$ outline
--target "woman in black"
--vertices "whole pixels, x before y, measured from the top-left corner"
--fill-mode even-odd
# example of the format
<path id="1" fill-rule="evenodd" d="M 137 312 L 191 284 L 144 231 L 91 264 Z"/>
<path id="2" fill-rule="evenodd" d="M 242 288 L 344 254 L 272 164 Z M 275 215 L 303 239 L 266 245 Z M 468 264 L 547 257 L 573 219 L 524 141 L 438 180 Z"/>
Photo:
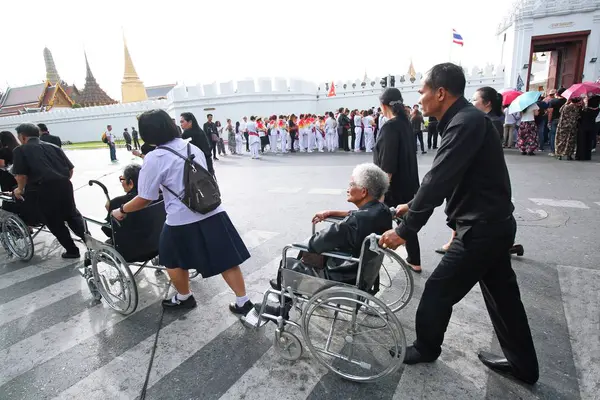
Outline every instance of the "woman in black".
<path id="1" fill-rule="evenodd" d="M 17 185 L 15 178 L 7 170 L 10 165 L 12 165 L 13 159 L 13 149 L 18 146 L 18 141 L 12 133 L 8 131 L 2 131 L 0 134 L 0 189 L 4 192 L 12 192 Z"/>
<path id="2" fill-rule="evenodd" d="M 387 88 L 380 97 L 382 112 L 387 119 L 386 123 L 382 126 L 377 138 L 374 150 L 374 163 L 387 173 L 390 179 L 390 187 L 384 198 L 384 203 L 390 207 L 395 207 L 401 204 L 405 204 L 412 200 L 419 188 L 418 164 L 415 151 L 414 136 L 410 123 L 406 114 L 401 93 L 397 88 Z M 421 273 L 420 247 L 417 235 L 415 232 L 411 237 L 406 238 L 406 248 L 408 255 L 407 262 L 414 272 Z"/>
<path id="3" fill-rule="evenodd" d="M 205 133 L 200 127 L 193 113 L 185 112 L 181 114 L 180 125 L 184 131 L 180 138 L 185 139 L 191 138 L 191 143 L 202 151 L 206 157 L 207 169 L 213 176 L 215 173 L 211 156 L 211 146 Z"/>
<path id="4" fill-rule="evenodd" d="M 595 121 L 599 112 L 600 96 L 592 96 L 586 100 L 586 105 L 582 110 L 577 135 L 576 160 L 584 161 L 587 160 L 591 160 L 591 155 L 594 141 L 596 140 L 596 125 Z"/>
<path id="5" fill-rule="evenodd" d="M 296 122 L 297 118 L 293 113 L 290 117 L 288 122 L 289 130 L 291 144 L 291 148 L 290 152 L 295 152 L 294 143 L 295 140 L 297 140 L 298 128 L 298 126 Z"/>

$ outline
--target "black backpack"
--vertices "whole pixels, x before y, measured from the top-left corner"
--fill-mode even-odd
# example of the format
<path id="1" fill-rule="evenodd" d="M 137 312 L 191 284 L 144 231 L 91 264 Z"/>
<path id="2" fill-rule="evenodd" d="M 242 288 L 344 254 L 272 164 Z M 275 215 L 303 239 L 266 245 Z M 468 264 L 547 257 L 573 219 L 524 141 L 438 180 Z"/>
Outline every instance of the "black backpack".
<path id="1" fill-rule="evenodd" d="M 156 148 L 166 150 L 178 156 L 183 159 L 185 163 L 183 176 L 184 190 L 182 194 L 178 195 L 166 186 L 163 185 L 169 192 L 175 196 L 192 211 L 202 214 L 206 214 L 214 210 L 221 205 L 221 197 L 218 185 L 213 175 L 199 164 L 194 161 L 195 155 L 191 153 L 191 145 L 187 144 L 187 158 L 167 146 L 159 146 Z"/>

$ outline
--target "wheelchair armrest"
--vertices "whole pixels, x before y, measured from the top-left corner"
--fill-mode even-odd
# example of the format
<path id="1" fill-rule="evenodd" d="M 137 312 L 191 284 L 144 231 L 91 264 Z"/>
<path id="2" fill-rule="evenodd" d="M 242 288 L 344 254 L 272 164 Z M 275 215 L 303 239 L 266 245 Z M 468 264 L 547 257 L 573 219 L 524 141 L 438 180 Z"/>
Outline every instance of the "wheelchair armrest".
<path id="1" fill-rule="evenodd" d="M 347 261 L 357 262 L 361 261 L 359 259 L 354 257 L 351 254 L 339 252 L 332 251 L 320 253 L 320 255 L 333 258 L 340 259 Z M 308 246 L 301 244 L 292 244 L 284 247 L 284 257 L 287 250 L 292 249 L 309 252 Z"/>

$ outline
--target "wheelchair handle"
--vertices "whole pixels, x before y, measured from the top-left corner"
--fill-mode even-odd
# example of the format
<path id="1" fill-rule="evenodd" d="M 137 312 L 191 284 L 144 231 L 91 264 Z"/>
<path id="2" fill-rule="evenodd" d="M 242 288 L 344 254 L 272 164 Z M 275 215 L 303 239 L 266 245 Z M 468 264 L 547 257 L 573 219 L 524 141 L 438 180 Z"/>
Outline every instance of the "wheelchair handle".
<path id="1" fill-rule="evenodd" d="M 101 187 L 108 201 L 110 201 L 108 190 L 104 184 L 96 180 L 91 180 L 88 182 L 89 186 L 93 186 L 95 184 Z"/>

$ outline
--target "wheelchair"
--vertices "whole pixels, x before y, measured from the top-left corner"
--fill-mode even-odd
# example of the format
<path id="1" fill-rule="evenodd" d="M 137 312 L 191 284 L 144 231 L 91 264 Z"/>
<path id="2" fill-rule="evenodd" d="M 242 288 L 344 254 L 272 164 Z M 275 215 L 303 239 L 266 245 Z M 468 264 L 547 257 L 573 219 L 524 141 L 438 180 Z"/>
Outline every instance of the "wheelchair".
<path id="1" fill-rule="evenodd" d="M 358 263 L 355 284 L 344 283 L 304 274 L 287 268 L 289 250 L 308 251 L 306 245 L 294 244 L 285 246 L 282 253 L 281 290 L 269 288 L 265 293 L 258 312 L 256 308 L 241 319 L 247 325 L 257 329 L 271 321 L 276 323 L 274 347 L 283 359 L 294 361 L 302 357 L 303 347 L 299 337 L 288 330 L 288 326 L 298 328 L 310 352 L 322 365 L 342 378 L 358 382 L 372 382 L 394 373 L 401 366 L 406 350 L 406 339 L 402 326 L 394 312 L 387 304 L 375 295 L 374 286 L 380 274 L 383 259 L 391 251 L 378 246 L 379 235 L 371 234 L 363 241 L 360 257 L 356 258 L 351 255 L 335 252 L 322 253 L 326 257 Z M 279 305 L 279 316 L 266 313 L 267 303 Z M 289 318 L 288 310 L 298 310 L 301 315 L 295 322 Z M 410 299 L 408 295 L 398 309 L 403 308 Z M 412 279 L 409 292 L 412 294 Z"/>
<path id="2" fill-rule="evenodd" d="M 14 258 L 23 261 L 30 261 L 34 254 L 35 250 L 34 240 L 40 232 L 47 231 L 40 218 L 33 217 L 33 212 L 26 213 L 31 215 L 24 216 L 22 213 L 25 209 L 23 202 L 18 202 L 10 192 L 0 192 L 0 196 L 3 206 L 8 205 L 10 206 L 0 210 L 0 243 L 8 255 L 9 259 Z"/>
<path id="3" fill-rule="evenodd" d="M 156 275 L 161 275 L 166 268 L 158 264 L 158 245 L 160 236 L 166 217 L 163 199 L 153 203 L 144 209 L 130 214 L 120 222 L 111 217 L 109 222 L 97 220 L 84 216 L 85 236 L 85 245 L 87 249 L 84 256 L 84 265 L 80 269 L 80 273 L 87 283 L 89 289 L 96 301 L 103 299 L 109 307 L 124 315 L 129 315 L 136 310 L 138 302 L 138 294 L 136 278 L 144 268 L 151 268 L 156 270 Z M 88 224 L 92 224 L 112 230 L 111 240 L 107 241 L 98 240 L 90 234 Z M 100 182 L 90 179 L 89 186 L 97 185 L 101 187 L 107 199 L 110 199 L 107 188 Z M 198 275 L 197 271 L 190 270 L 190 280 Z M 137 268 L 134 273 L 131 268 Z"/>

